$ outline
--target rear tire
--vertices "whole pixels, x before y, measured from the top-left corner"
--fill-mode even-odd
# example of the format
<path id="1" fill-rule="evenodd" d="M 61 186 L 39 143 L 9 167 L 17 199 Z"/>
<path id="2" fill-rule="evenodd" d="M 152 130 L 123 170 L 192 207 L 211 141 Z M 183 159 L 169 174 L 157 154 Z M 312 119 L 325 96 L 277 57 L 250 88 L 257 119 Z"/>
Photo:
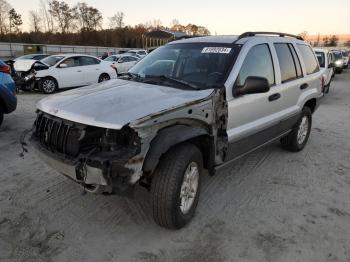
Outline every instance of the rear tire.
<path id="1" fill-rule="evenodd" d="M 108 74 L 104 73 L 105 74 L 101 74 L 99 77 L 98 82 L 99 83 L 110 80 L 110 76 Z"/>
<path id="2" fill-rule="evenodd" d="M 180 229 L 190 222 L 194 215 L 199 200 L 201 173 L 202 175 L 203 167 L 202 155 L 200 151 L 195 145 L 185 143 L 175 147 L 163 156 L 160 163 L 154 173 L 153 180 L 151 186 L 151 193 L 153 216 L 156 223 L 161 226 L 170 229 Z"/>
<path id="3" fill-rule="evenodd" d="M 306 145 L 310 135 L 312 123 L 312 115 L 311 111 L 309 107 L 304 107 L 300 118 L 297 123 L 293 128 L 291 132 L 280 140 L 282 147 L 287 150 L 293 152 L 298 152 L 304 149 L 305 145 Z"/>
<path id="4" fill-rule="evenodd" d="M 58 89 L 58 85 L 57 81 L 54 78 L 48 77 L 41 79 L 39 83 L 39 87 L 40 91 L 46 94 L 50 94 L 54 93 Z"/>

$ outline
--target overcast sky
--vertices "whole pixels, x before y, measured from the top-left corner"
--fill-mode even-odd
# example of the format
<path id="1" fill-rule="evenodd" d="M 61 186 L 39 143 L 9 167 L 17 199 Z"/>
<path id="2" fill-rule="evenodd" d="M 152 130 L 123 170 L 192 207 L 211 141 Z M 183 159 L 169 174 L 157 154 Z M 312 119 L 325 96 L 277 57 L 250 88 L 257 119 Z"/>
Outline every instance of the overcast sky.
<path id="1" fill-rule="evenodd" d="M 311 34 L 350 34 L 350 0 L 237 0 L 219 0 L 215 1 L 201 0 L 143 0 L 83 0 L 79 1 L 69 0 L 64 1 L 72 5 L 78 2 L 84 2 L 97 8 L 103 13 L 105 27 L 108 25 L 108 17 L 119 11 L 125 12 L 125 23 L 131 25 L 142 23 L 155 19 L 160 19 L 164 25 L 169 25 L 173 18 L 177 18 L 181 24 L 192 23 L 205 26 L 210 30 L 212 34 L 238 34 L 245 31 L 259 30 L 270 31 L 280 31 L 297 34 L 303 31 L 307 31 Z M 28 29 L 28 15 L 29 11 L 39 9 L 39 0 L 7 0 L 18 12 L 22 14 L 24 23 L 23 29 Z"/>

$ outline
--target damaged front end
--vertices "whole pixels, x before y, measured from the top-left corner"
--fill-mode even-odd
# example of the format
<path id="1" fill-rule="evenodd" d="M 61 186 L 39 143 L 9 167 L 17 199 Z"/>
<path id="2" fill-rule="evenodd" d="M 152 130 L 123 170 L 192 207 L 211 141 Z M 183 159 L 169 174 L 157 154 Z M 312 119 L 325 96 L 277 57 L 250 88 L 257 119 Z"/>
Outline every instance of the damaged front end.
<path id="1" fill-rule="evenodd" d="M 31 139 L 31 143 L 36 151 L 45 162 L 61 173 L 83 186 L 88 191 L 94 193 L 111 193 L 126 194 L 135 182 L 132 175 L 141 170 L 141 164 L 137 165 L 140 161 L 141 143 L 139 136 L 134 130 L 127 126 L 124 127 L 120 130 L 114 130 L 98 127 L 90 126 L 69 121 L 39 111 L 33 129 Z"/>

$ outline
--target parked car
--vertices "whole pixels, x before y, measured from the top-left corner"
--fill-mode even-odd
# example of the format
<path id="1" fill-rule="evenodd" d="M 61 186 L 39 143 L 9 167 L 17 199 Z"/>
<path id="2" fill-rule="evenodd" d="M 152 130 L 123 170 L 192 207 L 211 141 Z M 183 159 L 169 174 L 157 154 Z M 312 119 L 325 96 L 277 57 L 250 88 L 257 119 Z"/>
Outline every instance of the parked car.
<path id="1" fill-rule="evenodd" d="M 35 60 L 39 61 L 51 55 L 47 54 L 27 54 L 29 55 L 25 55 L 15 58 L 14 61 L 21 60 Z"/>
<path id="2" fill-rule="evenodd" d="M 4 118 L 4 114 L 8 114 L 14 111 L 16 111 L 15 110 L 17 106 L 16 89 L 15 83 L 11 76 L 11 69 L 9 65 L 0 60 L 0 127 L 2 123 Z"/>
<path id="3" fill-rule="evenodd" d="M 346 51 L 341 51 L 343 56 L 344 64 L 343 68 L 346 69 L 348 68 L 349 62 L 350 56 L 349 58 L 350 52 Z"/>
<path id="4" fill-rule="evenodd" d="M 133 67 L 139 60 L 139 58 L 132 55 L 124 54 L 120 55 L 113 55 L 108 57 L 103 61 L 110 63 L 115 70 L 118 75 L 121 74 L 127 73 L 131 67 Z"/>
<path id="5" fill-rule="evenodd" d="M 147 51 L 142 49 L 140 50 L 131 50 L 127 51 L 126 55 L 127 54 L 131 54 L 129 55 L 137 56 L 141 58 L 145 57 L 147 55 Z"/>
<path id="6" fill-rule="evenodd" d="M 334 57 L 335 71 L 335 73 L 341 74 L 343 72 L 344 66 L 344 60 L 342 52 L 333 50 L 334 51 L 331 51 Z"/>
<path id="7" fill-rule="evenodd" d="M 321 70 L 323 77 L 323 89 L 324 93 L 329 93 L 329 89 L 331 84 L 332 79 L 334 75 L 334 69 L 335 65 L 332 59 L 332 55 L 331 54 L 328 50 L 322 49 L 314 49 L 315 53 L 317 57 Z"/>
<path id="8" fill-rule="evenodd" d="M 312 126 L 312 115 L 317 108 L 322 97 L 322 73 L 311 46 L 299 37 L 286 34 L 249 32 L 236 37 L 225 37 L 213 36 L 174 41 L 153 51 L 130 70 L 123 78 L 108 82 L 103 86 L 91 86 L 58 94 L 40 101 L 37 105 L 37 115 L 31 138 L 31 145 L 46 163 L 78 183 L 91 193 L 128 193 L 136 183 L 150 189 L 154 220 L 162 227 L 178 229 L 186 225 L 194 215 L 199 197 L 204 168 L 212 175 L 224 166 L 272 141 L 280 140 L 283 148 L 293 152 L 301 151 L 306 146 Z"/>
<path id="9" fill-rule="evenodd" d="M 49 94 L 53 93 L 57 90 L 63 88 L 79 87 L 101 82 L 111 79 L 117 78 L 116 72 L 111 66 L 110 64 L 95 57 L 86 55 L 72 54 L 60 54 L 47 57 L 41 61 L 46 67 L 44 70 L 36 71 L 35 75 L 39 90 L 40 90 L 44 93 Z"/>

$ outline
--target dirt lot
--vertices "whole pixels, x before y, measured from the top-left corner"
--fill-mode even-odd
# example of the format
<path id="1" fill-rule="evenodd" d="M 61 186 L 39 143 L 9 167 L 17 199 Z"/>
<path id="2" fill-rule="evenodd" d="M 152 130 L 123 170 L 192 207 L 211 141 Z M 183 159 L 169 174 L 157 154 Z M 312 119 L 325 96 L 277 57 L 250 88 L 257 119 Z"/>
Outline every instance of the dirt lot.
<path id="1" fill-rule="evenodd" d="M 44 165 L 31 151 L 23 159 L 18 156 L 21 151 L 18 141 L 20 134 L 34 123 L 34 103 L 42 98 L 42 94 L 19 94 L 19 109 L 13 114 L 7 116 L 0 132 L 0 261 L 65 261 L 69 262 L 148 261 L 299 261 L 350 261 L 350 78 L 350 71 L 337 76 L 332 85 L 330 94 L 322 101 L 322 105 L 315 114 L 311 138 L 304 152 L 293 154 L 281 150 L 278 143 L 272 144 L 238 161 L 213 178 L 207 178 L 202 190 L 199 207 L 193 222 L 181 231 L 168 231 L 155 225 L 150 212 L 147 192 L 141 188 L 137 190 L 135 199 L 128 199 L 116 196 L 81 195 L 81 188 Z"/>

